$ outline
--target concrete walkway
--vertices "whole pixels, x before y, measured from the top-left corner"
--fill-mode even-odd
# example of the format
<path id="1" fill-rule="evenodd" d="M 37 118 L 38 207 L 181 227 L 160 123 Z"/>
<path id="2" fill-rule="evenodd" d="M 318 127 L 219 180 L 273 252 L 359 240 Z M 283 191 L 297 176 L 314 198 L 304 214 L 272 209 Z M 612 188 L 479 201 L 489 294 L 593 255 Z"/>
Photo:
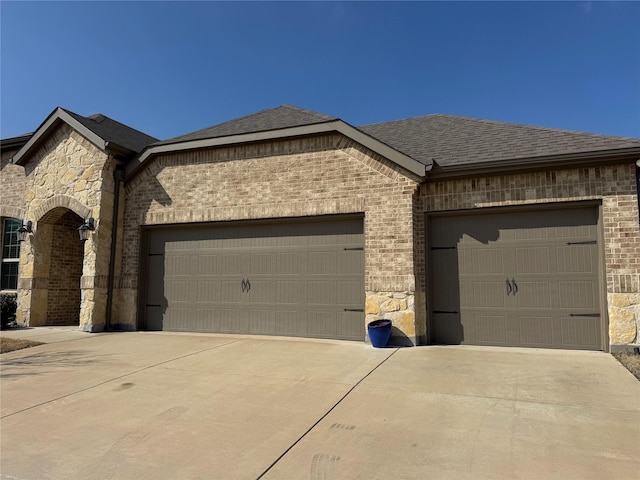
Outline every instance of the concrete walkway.
<path id="1" fill-rule="evenodd" d="M 8 480 L 73 479 L 486 479 L 637 479 L 640 465 L 640 383 L 607 353 L 464 347 L 426 347 L 380 350 L 360 343 L 259 337 L 132 332 L 92 335 L 71 330 L 43 332 L 33 328 L 34 339 L 53 343 L 2 355 L 0 478 Z"/>

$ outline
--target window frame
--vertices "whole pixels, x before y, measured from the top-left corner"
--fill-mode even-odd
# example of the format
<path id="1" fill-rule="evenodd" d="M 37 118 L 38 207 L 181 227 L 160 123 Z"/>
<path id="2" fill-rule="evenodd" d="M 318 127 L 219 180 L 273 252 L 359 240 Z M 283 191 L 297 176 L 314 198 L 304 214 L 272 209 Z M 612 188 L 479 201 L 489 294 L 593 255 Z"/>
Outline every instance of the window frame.
<path id="1" fill-rule="evenodd" d="M 13 293 L 17 292 L 17 287 L 19 276 L 19 267 L 21 243 L 18 239 L 18 228 L 23 225 L 21 220 L 9 217 L 0 217 L 0 246 L 1 250 L 0 259 L 0 292 Z M 7 285 L 9 287 L 16 287 L 14 288 L 4 288 L 4 269 L 5 265 L 13 265 L 16 264 L 15 284 Z M 10 236 L 8 245 L 9 249 L 16 248 L 16 256 L 11 256 L 11 251 L 8 251 L 9 255 L 5 257 L 5 248 L 8 246 L 5 243 L 7 232 Z M 8 231 L 10 222 L 14 223 L 14 226 Z M 7 279 L 13 277 L 13 275 L 7 275 Z"/>

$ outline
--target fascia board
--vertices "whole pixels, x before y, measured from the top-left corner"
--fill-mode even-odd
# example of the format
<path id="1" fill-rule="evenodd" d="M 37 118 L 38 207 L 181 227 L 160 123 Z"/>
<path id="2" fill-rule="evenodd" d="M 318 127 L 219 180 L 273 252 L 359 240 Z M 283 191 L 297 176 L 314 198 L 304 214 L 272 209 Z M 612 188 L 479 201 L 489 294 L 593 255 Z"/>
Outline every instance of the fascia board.
<path id="1" fill-rule="evenodd" d="M 60 121 L 66 123 L 84 137 L 99 148 L 104 151 L 106 147 L 106 141 L 80 123 L 60 108 L 58 107 L 34 133 L 27 143 L 12 157 L 11 162 L 15 164 L 19 164 L 33 148 L 37 147 L 40 142 L 43 141 L 53 127 Z"/>
<path id="2" fill-rule="evenodd" d="M 378 141 L 340 120 L 275 130 L 189 141 L 149 147 L 127 165 L 126 175 L 130 176 L 138 170 L 149 157 L 159 154 L 248 143 L 252 142 L 272 140 L 309 135 L 334 132 L 338 132 L 371 149 L 409 171 L 421 177 L 425 175 L 426 166 L 419 162 Z"/>
<path id="3" fill-rule="evenodd" d="M 0 140 L 0 144 L 3 150 L 10 150 L 15 148 L 19 149 L 26 144 L 33 134 L 34 133 L 29 133 L 21 136 L 4 139 Z"/>
<path id="4" fill-rule="evenodd" d="M 531 157 L 508 160 L 486 162 L 475 164 L 466 164 L 447 166 L 442 166 L 429 172 L 428 179 L 441 179 L 465 177 L 495 174 L 507 174 L 525 171 L 530 171 L 551 168 L 574 168 L 580 166 L 590 166 L 605 163 L 628 160 L 632 157 L 640 154 L 640 147 L 619 149 L 555 155 L 546 157 Z"/>
<path id="5" fill-rule="evenodd" d="M 432 165 L 426 165 L 406 155 L 378 140 L 349 125 L 344 122 L 340 121 L 337 131 L 375 152 L 388 159 L 414 174 L 420 177 L 424 177 L 427 171 L 430 170 Z"/>

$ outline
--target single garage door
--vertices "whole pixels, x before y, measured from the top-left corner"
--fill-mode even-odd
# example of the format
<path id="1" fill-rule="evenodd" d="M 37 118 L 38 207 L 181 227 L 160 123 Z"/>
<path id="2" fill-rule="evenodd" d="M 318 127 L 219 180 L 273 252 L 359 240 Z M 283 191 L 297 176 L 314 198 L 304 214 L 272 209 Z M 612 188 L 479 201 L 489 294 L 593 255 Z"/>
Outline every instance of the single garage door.
<path id="1" fill-rule="evenodd" d="M 302 221 L 282 221 L 266 223 L 230 223 L 201 226 L 176 226 L 169 228 L 151 228 L 145 231 L 146 283 L 145 329 L 180 331 L 276 335 L 359 340 L 364 340 L 364 243 L 362 218 L 329 218 Z"/>
<path id="2" fill-rule="evenodd" d="M 599 290 L 599 253 L 597 229 L 597 211 L 596 207 L 450 216 L 429 218 L 429 233 L 430 240 L 431 330 L 433 343 L 535 347 L 602 350 L 602 325 Z"/>

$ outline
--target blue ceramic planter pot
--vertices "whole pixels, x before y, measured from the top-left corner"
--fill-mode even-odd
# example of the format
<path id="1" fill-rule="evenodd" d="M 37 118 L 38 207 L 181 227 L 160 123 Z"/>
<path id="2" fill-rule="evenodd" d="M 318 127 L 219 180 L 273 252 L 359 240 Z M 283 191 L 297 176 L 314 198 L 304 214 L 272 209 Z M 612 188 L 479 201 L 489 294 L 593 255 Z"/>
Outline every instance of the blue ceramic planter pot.
<path id="1" fill-rule="evenodd" d="M 374 347 L 381 348 L 386 347 L 390 339 L 391 335 L 391 328 L 392 324 L 391 320 L 381 319 L 369 323 L 367 327 L 368 329 L 368 333 L 371 343 Z"/>

